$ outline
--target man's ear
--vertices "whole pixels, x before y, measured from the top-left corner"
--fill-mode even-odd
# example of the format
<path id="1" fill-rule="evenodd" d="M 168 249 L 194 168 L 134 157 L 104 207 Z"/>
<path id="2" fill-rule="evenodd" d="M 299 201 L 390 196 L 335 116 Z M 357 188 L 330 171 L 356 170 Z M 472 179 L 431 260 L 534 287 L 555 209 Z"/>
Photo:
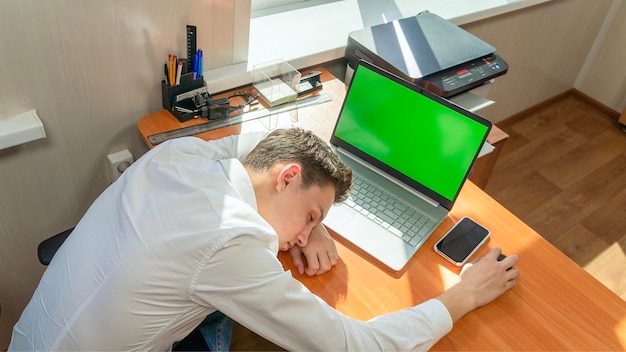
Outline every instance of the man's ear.
<path id="1" fill-rule="evenodd" d="M 301 166 L 296 163 L 290 163 L 284 165 L 279 171 L 276 178 L 276 188 L 277 192 L 281 192 L 286 189 L 290 186 L 292 186 L 295 181 L 301 176 Z"/>

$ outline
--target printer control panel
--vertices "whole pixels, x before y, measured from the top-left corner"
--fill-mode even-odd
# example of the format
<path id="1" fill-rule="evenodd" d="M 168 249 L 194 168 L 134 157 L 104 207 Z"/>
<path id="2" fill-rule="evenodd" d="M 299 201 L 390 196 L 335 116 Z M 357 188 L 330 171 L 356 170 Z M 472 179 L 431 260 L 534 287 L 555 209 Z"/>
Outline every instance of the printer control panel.
<path id="1" fill-rule="evenodd" d="M 418 84 L 419 85 L 443 97 L 449 97 L 490 82 L 494 78 L 504 74 L 508 69 L 508 65 L 499 57 L 495 53 L 486 57 L 451 68 L 423 78 Z"/>

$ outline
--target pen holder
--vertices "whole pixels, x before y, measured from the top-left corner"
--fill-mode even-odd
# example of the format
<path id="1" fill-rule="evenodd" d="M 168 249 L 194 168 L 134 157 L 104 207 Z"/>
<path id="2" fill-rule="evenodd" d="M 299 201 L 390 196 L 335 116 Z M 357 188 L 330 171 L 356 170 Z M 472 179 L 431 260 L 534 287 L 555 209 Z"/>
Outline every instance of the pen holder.
<path id="1" fill-rule="evenodd" d="M 161 81 L 162 91 L 162 98 L 163 108 L 171 110 L 173 105 L 176 101 L 177 96 L 181 95 L 181 94 L 193 91 L 197 89 L 205 87 L 205 83 L 203 77 L 198 78 L 187 82 L 172 86 L 167 85 L 164 80 Z"/>
<path id="2" fill-rule="evenodd" d="M 196 94 L 191 94 L 191 92 L 198 90 L 200 92 L 203 88 L 206 92 L 205 83 L 203 77 L 198 78 L 187 82 L 172 86 L 166 84 L 165 80 L 161 80 L 162 96 L 162 101 L 163 107 L 169 111 L 181 122 L 183 122 L 193 118 L 193 114 L 181 114 L 173 108 L 173 104 L 180 99 L 176 98 L 185 93 L 190 93 L 191 97 Z"/>

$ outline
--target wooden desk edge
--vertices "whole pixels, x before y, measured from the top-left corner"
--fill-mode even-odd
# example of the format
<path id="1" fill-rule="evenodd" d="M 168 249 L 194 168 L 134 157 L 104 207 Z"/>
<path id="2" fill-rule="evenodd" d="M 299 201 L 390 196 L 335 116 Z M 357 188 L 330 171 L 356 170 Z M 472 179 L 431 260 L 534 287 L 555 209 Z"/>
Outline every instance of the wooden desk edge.
<path id="1" fill-rule="evenodd" d="M 178 121 L 168 110 L 164 109 L 159 111 L 145 115 L 139 119 L 137 125 L 138 131 L 142 139 L 150 149 L 155 146 L 149 141 L 149 137 L 156 134 L 196 125 L 208 122 L 207 118 L 197 118 L 182 122 Z M 323 67 L 313 69 L 321 72 L 322 92 L 326 89 L 331 90 L 335 87 L 326 87 L 325 82 L 326 84 L 337 79 Z M 206 140 L 211 139 L 211 136 L 219 135 L 219 132 L 213 131 L 228 129 L 233 126 L 229 126 L 223 128 L 203 133 L 197 136 Z M 233 92 L 251 88 L 246 86 L 212 95 L 214 98 L 227 97 Z M 313 91 L 311 95 L 319 93 L 317 91 Z M 231 115 L 235 115 L 241 112 L 236 112 Z"/>

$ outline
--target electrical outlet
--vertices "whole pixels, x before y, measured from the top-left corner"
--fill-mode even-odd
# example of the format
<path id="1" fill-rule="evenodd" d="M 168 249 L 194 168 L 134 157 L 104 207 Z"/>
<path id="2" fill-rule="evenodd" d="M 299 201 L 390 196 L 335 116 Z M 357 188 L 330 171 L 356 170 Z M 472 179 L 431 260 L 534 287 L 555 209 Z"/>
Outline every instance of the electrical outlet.
<path id="1" fill-rule="evenodd" d="M 113 153 L 107 155 L 107 160 L 109 169 L 110 179 L 111 184 L 118 179 L 121 175 L 134 161 L 132 154 L 126 149 L 119 152 Z"/>

